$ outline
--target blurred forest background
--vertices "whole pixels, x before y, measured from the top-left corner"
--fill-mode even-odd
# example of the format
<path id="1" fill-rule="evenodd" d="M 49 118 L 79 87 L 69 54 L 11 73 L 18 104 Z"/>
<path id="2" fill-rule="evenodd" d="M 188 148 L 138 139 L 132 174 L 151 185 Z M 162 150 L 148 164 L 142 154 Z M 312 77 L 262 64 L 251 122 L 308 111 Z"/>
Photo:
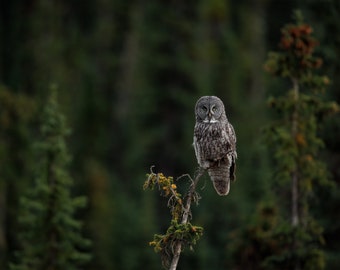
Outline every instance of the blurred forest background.
<path id="1" fill-rule="evenodd" d="M 258 206 L 271 200 L 274 188 L 272 161 L 262 134 L 263 128 L 270 122 L 271 114 L 266 104 L 268 96 L 288 90 L 290 83 L 275 79 L 264 72 L 263 67 L 268 51 L 276 49 L 280 36 L 280 28 L 291 21 L 292 11 L 297 8 L 303 12 L 305 19 L 314 29 L 314 36 L 321 42 L 316 53 L 325 59 L 321 72 L 329 76 L 331 83 L 327 90 L 326 99 L 340 102 L 340 2 L 336 0 L 238 0 L 161 1 L 89 0 L 29 0 L 3 0 L 0 4 L 0 217 L 0 269 L 6 269 L 9 261 L 14 261 L 14 251 L 20 247 L 18 236 L 18 211 L 20 198 L 32 183 L 32 168 L 37 161 L 32 157 L 32 144 L 37 138 L 41 109 L 47 99 L 51 85 L 58 86 L 60 107 L 72 132 L 67 139 L 68 150 L 73 157 L 69 171 L 75 183 L 71 194 L 88 196 L 88 206 L 76 214 L 84 223 L 84 235 L 92 241 L 91 251 L 93 258 L 83 269 L 160 269 L 160 259 L 148 245 L 154 233 L 163 232 L 170 220 L 165 201 L 155 193 L 143 191 L 142 186 L 151 165 L 156 165 L 154 170 L 176 177 L 186 173 L 193 174 L 197 166 L 192 145 L 195 101 L 202 95 L 217 95 L 224 101 L 228 117 L 236 130 L 238 141 L 237 181 L 232 185 L 229 197 L 217 197 L 207 176 L 201 180 L 201 204 L 193 209 L 194 223 L 204 227 L 204 235 L 195 248 L 195 252 L 186 251 L 180 260 L 179 269 L 241 269 L 234 247 L 235 232 L 256 221 Z M 338 189 L 340 182 L 340 118 L 334 116 L 320 125 L 320 135 L 326 144 L 319 157 L 327 164 L 334 187 L 320 189 L 311 206 L 314 216 L 324 229 L 326 269 L 337 269 L 340 264 L 340 193 Z M 255 264 L 243 269 L 262 269 Z"/>

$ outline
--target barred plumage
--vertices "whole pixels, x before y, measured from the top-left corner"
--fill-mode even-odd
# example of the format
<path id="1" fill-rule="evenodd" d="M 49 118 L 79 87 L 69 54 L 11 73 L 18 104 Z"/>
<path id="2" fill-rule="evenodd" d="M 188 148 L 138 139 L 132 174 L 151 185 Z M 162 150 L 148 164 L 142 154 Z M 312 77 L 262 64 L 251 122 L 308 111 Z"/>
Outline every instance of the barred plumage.
<path id="1" fill-rule="evenodd" d="M 196 156 L 199 166 L 207 170 L 215 189 L 219 195 L 228 195 L 230 188 L 230 180 L 234 181 L 236 178 L 235 174 L 236 168 L 236 160 L 237 156 L 236 149 L 236 136 L 232 125 L 229 123 L 225 113 L 223 102 L 217 96 L 202 96 L 197 102 L 195 108 L 196 122 L 194 130 L 194 147 Z"/>

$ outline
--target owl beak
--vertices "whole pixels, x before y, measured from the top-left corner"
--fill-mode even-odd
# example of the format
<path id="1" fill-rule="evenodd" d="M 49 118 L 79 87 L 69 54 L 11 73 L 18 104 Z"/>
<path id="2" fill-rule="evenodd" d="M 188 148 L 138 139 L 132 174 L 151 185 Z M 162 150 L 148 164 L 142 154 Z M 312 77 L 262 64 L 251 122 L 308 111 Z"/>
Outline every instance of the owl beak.
<path id="1" fill-rule="evenodd" d="M 215 123 L 219 121 L 215 119 L 214 114 L 211 110 L 208 114 L 208 121 L 206 122 L 211 123 Z"/>
<path id="2" fill-rule="evenodd" d="M 208 121 L 206 122 L 211 123 L 216 123 L 217 122 L 214 117 L 212 113 L 210 111 L 208 114 Z"/>

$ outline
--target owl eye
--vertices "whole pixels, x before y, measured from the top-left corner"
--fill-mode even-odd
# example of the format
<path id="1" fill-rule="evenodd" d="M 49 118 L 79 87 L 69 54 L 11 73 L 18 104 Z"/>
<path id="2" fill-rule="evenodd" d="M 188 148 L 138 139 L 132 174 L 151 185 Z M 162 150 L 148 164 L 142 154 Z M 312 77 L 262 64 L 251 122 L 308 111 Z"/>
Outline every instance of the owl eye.
<path id="1" fill-rule="evenodd" d="M 212 112 L 216 112 L 217 109 L 214 105 L 212 108 Z"/>
<path id="2" fill-rule="evenodd" d="M 207 112 L 208 110 L 209 109 L 205 106 L 202 106 L 202 108 L 203 112 Z"/>

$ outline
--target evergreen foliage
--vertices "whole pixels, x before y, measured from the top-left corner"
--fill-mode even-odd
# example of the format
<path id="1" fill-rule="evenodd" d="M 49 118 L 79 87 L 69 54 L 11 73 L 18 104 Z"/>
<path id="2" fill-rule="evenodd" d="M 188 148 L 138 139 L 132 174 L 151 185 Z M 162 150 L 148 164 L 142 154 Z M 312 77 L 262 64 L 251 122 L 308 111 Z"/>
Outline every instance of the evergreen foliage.
<path id="1" fill-rule="evenodd" d="M 316 73 L 317 69 L 321 67 L 322 59 L 315 56 L 315 47 L 318 43 L 316 39 L 311 36 L 312 27 L 304 22 L 301 13 L 297 11 L 294 15 L 295 22 L 288 24 L 281 29 L 281 39 L 279 45 L 279 51 L 269 53 L 265 68 L 268 72 L 280 78 L 287 78 L 293 89 L 271 96 L 268 100 L 269 107 L 275 112 L 273 121 L 265 130 L 264 136 L 269 146 L 275 162 L 272 189 L 276 198 L 260 204 L 251 221 L 245 228 L 233 231 L 230 238 L 231 242 L 230 250 L 236 269 L 325 269 L 326 261 L 324 248 L 323 228 L 311 213 L 310 208 L 312 201 L 317 199 L 317 189 L 334 187 L 329 178 L 329 173 L 325 164 L 320 158 L 320 151 L 324 144 L 319 135 L 323 120 L 330 114 L 340 111 L 338 105 L 334 102 L 325 102 L 322 96 L 329 83 L 328 77 Z"/>
<path id="2" fill-rule="evenodd" d="M 30 170 L 32 163 L 30 156 L 30 142 L 31 135 L 28 127 L 34 122 L 34 118 L 36 111 L 36 102 L 28 96 L 22 93 L 15 93 L 3 85 L 0 85 L 0 142 L 0 179 L 0 269 L 6 269 L 8 262 L 12 257 L 13 251 L 18 245 L 16 237 L 18 228 L 17 220 L 18 204 L 18 197 L 27 187 L 25 180 L 27 174 Z"/>
<path id="3" fill-rule="evenodd" d="M 318 134 L 324 117 L 340 110 L 336 102 L 326 102 L 321 98 L 329 81 L 328 77 L 319 75 L 314 71 L 322 65 L 322 59 L 314 56 L 315 46 L 319 43 L 311 35 L 313 30 L 310 25 L 304 23 L 301 13 L 297 10 L 294 14 L 295 22 L 287 25 L 282 28 L 279 46 L 280 51 L 270 53 L 265 66 L 266 70 L 276 76 L 289 79 L 292 85 L 292 89 L 277 97 L 270 97 L 269 102 L 270 107 L 277 112 L 277 120 L 266 131 L 266 137 L 272 149 L 276 163 L 275 180 L 280 190 L 278 196 L 281 201 L 290 201 L 288 212 L 287 205 L 282 205 L 281 210 L 286 220 L 286 213 L 290 213 L 291 225 L 284 224 L 273 231 L 272 239 L 279 239 L 280 249 L 266 259 L 266 264 L 269 268 L 292 269 L 324 269 L 324 254 L 319 247 L 323 244 L 322 229 L 311 214 L 309 210 L 311 199 L 317 196 L 317 188 L 330 184 L 328 171 L 323 161 L 320 160 L 320 149 L 324 144 Z"/>
<path id="4" fill-rule="evenodd" d="M 320 100 L 340 100 L 340 38 L 340 0 L 279 1 L 275 0 L 260 1 L 250 0 L 146 1 L 104 0 L 100 1 L 50 0 L 3 0 L 0 7 L 0 195 L 0 269 L 6 269 L 10 261 L 14 262 L 14 252 L 19 249 L 18 202 L 31 184 L 32 169 L 36 161 L 31 154 L 32 141 L 36 140 L 37 117 L 35 108 L 45 102 L 46 86 L 53 81 L 61 87 L 58 92 L 59 104 L 73 130 L 67 140 L 73 159 L 68 169 L 74 180 L 73 190 L 75 194 L 87 194 L 89 206 L 76 214 L 84 223 L 84 230 L 92 241 L 93 258 L 83 269 L 159 270 L 159 261 L 152 248 L 147 248 L 146 244 L 155 232 L 166 232 L 170 224 L 166 199 L 161 201 L 154 192 L 141 192 L 140 186 L 145 180 L 145 172 L 151 163 L 161 168 L 165 175 L 180 175 L 191 170 L 195 165 L 194 152 L 191 145 L 194 122 L 193 108 L 198 97 L 204 95 L 217 95 L 223 100 L 236 132 L 238 141 L 238 182 L 227 200 L 217 197 L 207 178 L 203 176 L 197 189 L 204 189 L 204 200 L 200 200 L 200 206 L 192 209 L 196 222 L 204 225 L 204 236 L 198 241 L 194 252 L 181 253 L 180 269 L 260 269 L 271 251 L 285 250 L 278 241 L 287 244 L 292 237 L 283 240 L 278 229 L 275 241 L 273 229 L 260 229 L 273 217 L 273 227 L 279 227 L 286 231 L 291 228 L 289 220 L 285 226 L 284 221 L 291 216 L 290 197 L 290 176 L 283 170 L 277 170 L 277 178 L 268 176 L 282 163 L 275 162 L 276 144 L 285 142 L 287 149 L 281 153 L 286 166 L 291 166 L 297 151 L 288 156 L 288 151 L 295 142 L 287 130 L 278 129 L 269 156 L 260 132 L 271 118 L 284 124 L 283 115 L 288 119 L 293 105 L 283 97 L 291 85 L 289 77 L 269 78 L 262 68 L 268 50 L 276 51 L 280 28 L 295 8 L 301 8 L 322 46 L 315 46 L 312 56 L 303 59 L 305 65 L 319 66 L 331 80 L 322 75 L 311 84 L 327 83 L 327 91 L 303 98 L 308 106 L 300 109 L 306 125 L 300 127 L 302 131 L 309 130 L 308 110 L 315 114 Z M 323 118 L 324 112 L 319 112 L 314 123 L 318 137 L 314 145 L 312 133 L 301 137 L 312 149 L 299 147 L 305 157 L 304 164 L 310 168 L 312 188 L 308 194 L 307 215 L 313 217 L 322 228 L 325 241 L 323 248 L 327 269 L 337 270 L 340 263 L 340 220 L 334 218 L 340 206 L 340 139 L 340 117 Z M 325 180 L 331 178 L 336 188 L 331 189 L 314 178 L 318 171 Z M 311 94 L 306 80 L 299 88 L 301 94 Z M 268 91 L 274 98 L 268 101 L 275 109 L 266 110 L 265 102 Z M 275 243 L 276 247 L 261 250 L 261 242 Z M 246 264 L 248 250 L 253 250 L 252 264 Z M 307 245 L 320 246 L 321 242 L 314 242 L 316 238 Z M 268 267 L 275 264 L 276 260 L 268 260 Z M 314 76 L 322 70 L 312 68 Z M 318 55 L 324 56 L 322 62 L 316 60 Z M 307 26 L 298 31 L 310 31 Z M 256 206 L 261 201 L 266 201 L 265 205 Z M 237 228 L 248 232 L 235 232 Z M 316 153 L 311 160 L 309 153 Z M 289 28 L 285 35 L 289 38 Z"/>
<path id="5" fill-rule="evenodd" d="M 162 195 L 168 199 L 168 206 L 170 210 L 172 218 L 165 235 L 155 234 L 154 239 L 149 244 L 154 247 L 155 252 L 160 252 L 163 267 L 173 270 L 177 269 L 178 260 L 181 252 L 188 246 L 193 251 L 193 247 L 203 234 L 203 227 L 192 225 L 189 220 L 191 217 L 191 202 L 198 204 L 199 196 L 195 189 L 199 179 L 202 176 L 203 170 L 198 173 L 194 180 L 188 175 L 183 175 L 188 177 L 191 182 L 189 190 L 185 196 L 178 192 L 176 184 L 175 184 L 172 176 L 166 177 L 161 173 L 154 174 L 151 167 L 151 173 L 147 175 L 147 179 L 144 184 L 143 188 L 153 190 L 156 186 L 160 190 Z"/>
<path id="6" fill-rule="evenodd" d="M 17 235 L 21 245 L 21 249 L 17 253 L 17 261 L 11 265 L 10 269 L 17 270 L 38 270 L 77 269 L 77 266 L 86 262 L 91 258 L 87 250 L 90 242 L 81 235 L 82 223 L 75 217 L 77 209 L 82 208 L 86 205 L 86 199 L 84 196 L 72 198 L 71 193 L 73 181 L 68 172 L 68 166 L 70 162 L 70 157 L 67 152 L 65 141 L 65 137 L 70 133 L 66 126 L 64 116 L 60 114 L 57 102 L 56 90 L 52 90 L 51 94 L 44 108 L 40 130 L 41 138 L 35 145 L 36 156 L 34 158 L 36 164 L 35 169 L 34 183 L 29 189 L 26 196 L 21 197 L 21 205 L 22 209 L 19 213 L 19 220 L 20 230 Z"/>
<path id="7" fill-rule="evenodd" d="M 316 224 L 315 222 L 311 222 L 307 228 L 299 227 L 294 227 L 281 216 L 277 207 L 272 202 L 268 203 L 260 203 L 252 217 L 251 222 L 241 230 L 237 230 L 232 233 L 230 238 L 231 244 L 230 250 L 232 254 L 232 259 L 237 269 L 251 269 L 255 270 L 272 269 L 295 269 L 297 260 L 300 264 L 300 269 L 324 269 L 325 265 L 324 254 L 320 247 L 324 242 L 320 225 Z"/>

